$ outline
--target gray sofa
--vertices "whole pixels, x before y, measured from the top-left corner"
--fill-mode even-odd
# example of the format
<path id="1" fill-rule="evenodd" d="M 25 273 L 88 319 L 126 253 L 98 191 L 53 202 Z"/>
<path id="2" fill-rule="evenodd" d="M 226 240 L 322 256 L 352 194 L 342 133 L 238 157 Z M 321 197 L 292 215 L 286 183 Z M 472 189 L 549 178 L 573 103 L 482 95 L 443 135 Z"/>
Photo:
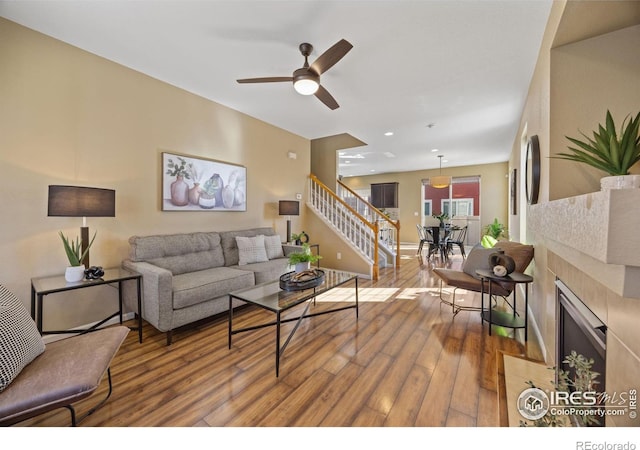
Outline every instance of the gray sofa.
<path id="1" fill-rule="evenodd" d="M 177 328 L 226 311 L 229 307 L 228 294 L 232 291 L 268 281 L 277 280 L 288 268 L 288 255 L 300 247 L 279 244 L 280 240 L 272 228 L 256 228 L 247 230 L 216 232 L 199 232 L 165 235 L 133 236 L 129 239 L 130 249 L 129 258 L 123 261 L 122 267 L 143 274 L 142 318 L 159 330 L 166 333 L 168 346 L 172 341 L 172 331 Z M 258 256 L 259 262 L 247 261 L 246 249 L 239 250 L 236 238 L 259 237 L 261 234 L 271 244 L 267 259 Z M 124 302 L 130 310 L 137 311 L 137 298 L 131 286 L 126 286 L 123 293 Z M 274 241 L 283 248 L 274 248 Z"/>

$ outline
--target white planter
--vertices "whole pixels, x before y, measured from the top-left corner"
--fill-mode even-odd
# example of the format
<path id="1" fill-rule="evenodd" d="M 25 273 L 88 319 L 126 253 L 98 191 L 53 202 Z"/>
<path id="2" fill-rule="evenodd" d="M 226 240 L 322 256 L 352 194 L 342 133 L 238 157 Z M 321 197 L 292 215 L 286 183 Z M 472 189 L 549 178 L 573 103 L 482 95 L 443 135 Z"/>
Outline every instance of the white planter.
<path id="1" fill-rule="evenodd" d="M 609 176 L 601 178 L 601 191 L 606 191 L 616 189 L 631 189 L 640 188 L 640 175 L 621 175 L 619 176 Z"/>
<path id="2" fill-rule="evenodd" d="M 310 269 L 310 262 L 309 261 L 305 262 L 297 263 L 295 266 L 295 272 L 298 273 L 305 271 Z"/>
<path id="3" fill-rule="evenodd" d="M 70 266 L 66 268 L 65 275 L 65 280 L 68 282 L 78 282 L 83 280 L 85 275 L 84 271 L 85 269 L 84 264 L 79 266 Z"/>

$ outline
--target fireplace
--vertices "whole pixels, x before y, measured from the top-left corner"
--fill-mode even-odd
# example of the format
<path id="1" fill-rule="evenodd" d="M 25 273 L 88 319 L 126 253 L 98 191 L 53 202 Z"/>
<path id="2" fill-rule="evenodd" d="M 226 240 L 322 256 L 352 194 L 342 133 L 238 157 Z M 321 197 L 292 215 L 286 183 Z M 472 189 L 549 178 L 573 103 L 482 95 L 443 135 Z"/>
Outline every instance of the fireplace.
<path id="1" fill-rule="evenodd" d="M 560 367 L 573 375 L 573 369 L 563 362 L 564 358 L 573 351 L 588 358 L 593 358 L 594 362 L 591 370 L 600 374 L 597 379 L 598 383 L 595 388 L 597 392 L 604 392 L 606 375 L 606 339 L 607 327 L 561 280 L 556 280 L 557 303 L 558 307 L 556 367 Z"/>

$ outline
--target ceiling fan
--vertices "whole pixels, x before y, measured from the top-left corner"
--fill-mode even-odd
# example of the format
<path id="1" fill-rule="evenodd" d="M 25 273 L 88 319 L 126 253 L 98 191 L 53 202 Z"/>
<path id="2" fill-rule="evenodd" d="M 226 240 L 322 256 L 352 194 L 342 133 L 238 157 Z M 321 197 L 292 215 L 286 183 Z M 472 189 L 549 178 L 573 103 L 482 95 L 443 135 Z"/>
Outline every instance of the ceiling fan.
<path id="1" fill-rule="evenodd" d="M 340 60 L 352 49 L 353 45 L 344 39 L 341 39 L 317 58 L 310 66 L 308 62 L 308 58 L 314 47 L 308 43 L 304 43 L 300 44 L 299 49 L 305 59 L 303 67 L 294 71 L 292 77 L 271 77 L 240 79 L 237 80 L 238 83 L 259 83 L 282 82 L 293 82 L 294 87 L 297 92 L 303 95 L 314 95 L 328 107 L 333 110 L 337 109 L 339 105 L 333 97 L 320 83 L 320 75 L 325 72 L 333 66 Z"/>

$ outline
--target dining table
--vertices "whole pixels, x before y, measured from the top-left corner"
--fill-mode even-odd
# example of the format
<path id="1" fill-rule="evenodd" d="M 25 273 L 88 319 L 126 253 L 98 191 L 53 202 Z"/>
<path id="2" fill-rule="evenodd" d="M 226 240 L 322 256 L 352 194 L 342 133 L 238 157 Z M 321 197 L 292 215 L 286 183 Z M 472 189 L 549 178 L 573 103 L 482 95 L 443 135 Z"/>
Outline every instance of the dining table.
<path id="1" fill-rule="evenodd" d="M 450 227 L 431 226 L 427 228 L 429 228 L 433 239 L 433 246 L 438 249 L 443 260 L 448 260 L 448 254 L 446 246 L 446 239 L 448 236 L 450 231 Z"/>

